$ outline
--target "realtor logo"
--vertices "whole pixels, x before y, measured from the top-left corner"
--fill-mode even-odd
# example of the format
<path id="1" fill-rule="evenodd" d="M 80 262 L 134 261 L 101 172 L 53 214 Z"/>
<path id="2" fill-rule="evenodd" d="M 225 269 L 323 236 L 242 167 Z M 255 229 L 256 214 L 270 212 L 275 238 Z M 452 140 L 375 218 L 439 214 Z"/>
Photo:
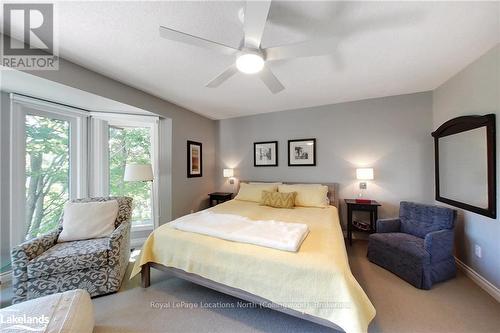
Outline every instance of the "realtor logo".
<path id="1" fill-rule="evenodd" d="M 8 3 L 3 5 L 3 42 L 2 57 L 1 62 L 3 66 L 24 70 L 49 70 L 58 69 L 58 58 L 55 54 L 54 41 L 54 5 L 41 3 L 28 4 L 24 3 Z"/>

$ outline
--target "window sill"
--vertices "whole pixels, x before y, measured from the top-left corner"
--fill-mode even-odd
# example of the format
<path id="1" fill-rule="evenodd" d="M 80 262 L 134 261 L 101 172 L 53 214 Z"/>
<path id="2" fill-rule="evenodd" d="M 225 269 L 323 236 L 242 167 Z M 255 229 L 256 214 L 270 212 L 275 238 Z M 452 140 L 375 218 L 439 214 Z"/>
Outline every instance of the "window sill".
<path id="1" fill-rule="evenodd" d="M 134 231 L 146 231 L 153 230 L 154 228 L 154 226 L 150 224 L 146 225 L 132 225 L 131 229 Z"/>

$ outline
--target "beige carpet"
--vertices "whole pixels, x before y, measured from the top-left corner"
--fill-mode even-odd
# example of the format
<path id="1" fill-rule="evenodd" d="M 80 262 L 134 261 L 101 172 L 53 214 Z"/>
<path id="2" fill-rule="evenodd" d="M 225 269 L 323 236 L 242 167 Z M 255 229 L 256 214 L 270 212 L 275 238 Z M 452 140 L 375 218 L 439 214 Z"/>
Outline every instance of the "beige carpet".
<path id="1" fill-rule="evenodd" d="M 160 271 L 152 270 L 152 286 L 146 289 L 139 288 L 139 278 L 128 281 L 119 293 L 95 299 L 96 315 L 96 332 L 265 332 L 332 332 L 329 329 L 267 309 L 238 307 L 238 299 L 171 277 Z M 389 332 L 394 333 L 417 332 L 492 332 L 500 332 L 500 304 L 460 272 L 456 279 L 437 285 L 430 291 L 418 290 L 391 273 L 369 262 L 366 258 L 366 241 L 356 241 L 348 251 L 352 271 L 368 295 L 377 310 L 377 316 L 370 326 L 369 332 Z M 180 306 L 180 308 L 160 309 L 151 307 L 151 302 L 156 302 Z M 218 308 L 186 308 L 201 302 L 216 304 Z"/>
<path id="2" fill-rule="evenodd" d="M 238 299 L 171 277 L 164 273 L 152 269 L 152 286 L 146 289 L 139 288 L 139 278 L 126 281 L 118 293 L 94 299 L 96 323 L 95 333 L 118 332 L 331 332 L 332 330 L 267 309 L 242 307 Z M 366 258 L 366 241 L 355 241 L 353 247 L 348 249 L 350 263 L 352 271 L 368 295 L 377 310 L 377 316 L 370 325 L 369 332 L 388 332 L 395 333 L 418 332 L 469 332 L 500 332 L 500 304 L 460 272 L 456 279 L 437 285 L 430 291 L 418 290 L 387 271 L 369 262 Z M 152 302 L 156 305 L 162 303 L 177 307 L 164 309 L 152 307 Z M 200 303 L 219 306 L 215 308 L 200 308 Z M 4 298 L 9 292 L 4 289 L 2 293 Z M 199 308 L 188 308 L 196 304 Z"/>

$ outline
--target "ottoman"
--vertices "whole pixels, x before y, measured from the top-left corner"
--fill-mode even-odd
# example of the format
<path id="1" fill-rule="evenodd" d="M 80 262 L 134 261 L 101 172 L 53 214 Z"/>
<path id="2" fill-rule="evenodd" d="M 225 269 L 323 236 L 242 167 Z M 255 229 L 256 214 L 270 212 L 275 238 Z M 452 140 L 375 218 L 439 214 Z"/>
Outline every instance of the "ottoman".
<path id="1" fill-rule="evenodd" d="M 0 309 L 0 331 L 3 333 L 35 332 L 56 333 L 92 333 L 94 326 L 94 319 L 93 306 L 88 292 L 81 289 L 77 289 L 42 297 L 16 304 L 6 308 Z"/>

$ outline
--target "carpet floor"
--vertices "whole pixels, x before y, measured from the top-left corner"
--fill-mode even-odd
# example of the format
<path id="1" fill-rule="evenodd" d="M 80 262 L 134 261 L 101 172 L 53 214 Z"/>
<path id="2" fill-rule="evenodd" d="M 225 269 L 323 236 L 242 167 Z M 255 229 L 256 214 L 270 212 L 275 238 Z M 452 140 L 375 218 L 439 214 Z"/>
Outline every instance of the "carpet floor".
<path id="1" fill-rule="evenodd" d="M 153 269 L 151 279 L 151 286 L 145 289 L 139 288 L 140 278 L 127 279 L 118 293 L 93 299 L 96 323 L 95 333 L 126 332 L 333 332 L 330 329 L 268 309 L 255 307 L 243 301 L 179 279 Z M 398 333 L 437 332 L 473 332 L 496 333 L 500 332 L 500 304 L 460 272 L 456 279 L 436 285 L 431 291 L 418 290 L 389 272 L 369 262 L 366 258 L 366 241 L 355 241 L 352 247 L 347 246 L 351 270 L 375 306 L 377 313 L 369 328 L 369 333 L 382 332 Z M 4 297 L 9 293 L 4 289 L 2 293 Z"/>

